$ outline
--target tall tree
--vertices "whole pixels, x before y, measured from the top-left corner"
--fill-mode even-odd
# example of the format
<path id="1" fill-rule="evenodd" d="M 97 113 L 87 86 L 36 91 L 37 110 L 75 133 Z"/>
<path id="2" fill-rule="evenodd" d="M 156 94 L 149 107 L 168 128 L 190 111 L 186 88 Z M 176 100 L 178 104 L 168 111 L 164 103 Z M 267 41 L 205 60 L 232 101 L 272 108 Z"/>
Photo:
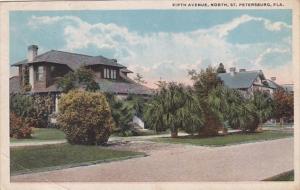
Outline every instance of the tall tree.
<path id="1" fill-rule="evenodd" d="M 221 118 L 219 118 L 219 113 L 217 112 L 209 105 L 208 100 L 209 94 L 215 89 L 222 84 L 221 80 L 218 78 L 217 73 L 215 69 L 211 67 L 207 67 L 209 68 L 203 69 L 199 72 L 197 72 L 194 70 L 189 71 L 189 74 L 193 82 L 193 86 L 199 103 L 204 111 L 203 116 L 204 114 L 204 125 L 203 127 L 199 129 L 199 135 L 204 136 L 211 136 L 218 135 L 218 130 L 222 128 Z"/>
<path id="2" fill-rule="evenodd" d="M 149 126 L 157 131 L 162 130 L 169 128 L 171 131 L 171 137 L 177 137 L 178 133 L 178 129 L 181 128 L 190 132 L 194 129 L 202 126 L 203 121 L 202 118 L 202 110 L 200 106 L 196 101 L 198 100 L 193 94 L 190 89 L 187 88 L 183 85 L 172 82 L 168 83 L 161 84 L 157 94 L 154 97 L 149 103 L 146 103 L 145 118 L 146 122 Z"/>
<path id="3" fill-rule="evenodd" d="M 134 78 L 134 82 L 135 81 L 140 84 L 146 84 L 146 81 L 142 79 L 144 78 L 140 73 L 136 73 L 136 77 Z"/>
<path id="4" fill-rule="evenodd" d="M 119 131 L 125 136 L 127 131 L 129 131 L 131 128 L 130 121 L 131 123 L 134 113 L 134 111 L 133 106 L 126 104 L 122 100 L 118 100 L 113 94 L 106 93 L 106 97 L 111 108 L 111 111 L 113 119 L 115 122 L 116 126 L 116 130 Z"/>
<path id="5" fill-rule="evenodd" d="M 283 123 L 284 118 L 291 119 L 293 119 L 294 113 L 294 99 L 293 94 L 289 94 L 285 91 L 282 89 L 280 89 L 273 94 L 274 106 L 274 110 L 273 114 L 275 118 L 280 120 L 281 124 Z"/>
<path id="6" fill-rule="evenodd" d="M 217 73 L 226 73 L 226 70 L 223 64 L 224 63 L 220 63 L 217 69 Z"/>

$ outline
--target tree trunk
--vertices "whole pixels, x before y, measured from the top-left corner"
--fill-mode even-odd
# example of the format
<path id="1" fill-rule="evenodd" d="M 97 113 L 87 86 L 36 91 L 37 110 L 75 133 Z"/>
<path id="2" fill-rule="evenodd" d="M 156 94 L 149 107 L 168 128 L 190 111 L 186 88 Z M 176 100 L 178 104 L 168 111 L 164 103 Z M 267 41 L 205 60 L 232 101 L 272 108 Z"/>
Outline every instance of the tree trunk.
<path id="1" fill-rule="evenodd" d="M 171 130 L 171 137 L 174 138 L 178 137 L 178 129 L 176 128 L 172 129 Z"/>
<path id="2" fill-rule="evenodd" d="M 280 118 L 280 126 L 283 127 L 284 122 L 283 118 Z"/>

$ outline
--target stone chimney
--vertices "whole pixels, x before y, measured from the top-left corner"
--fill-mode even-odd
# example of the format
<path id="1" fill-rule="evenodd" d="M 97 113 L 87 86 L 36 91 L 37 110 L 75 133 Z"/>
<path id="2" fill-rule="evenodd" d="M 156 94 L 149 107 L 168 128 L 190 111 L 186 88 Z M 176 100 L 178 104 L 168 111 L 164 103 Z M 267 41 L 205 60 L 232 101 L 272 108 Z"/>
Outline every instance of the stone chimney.
<path id="1" fill-rule="evenodd" d="M 276 77 L 271 77 L 272 82 L 273 81 L 276 81 Z"/>
<path id="2" fill-rule="evenodd" d="M 236 68 L 234 67 L 232 67 L 228 70 L 230 70 L 230 75 L 233 76 L 234 76 L 236 72 Z"/>
<path id="3" fill-rule="evenodd" d="M 36 56 L 37 56 L 38 52 L 38 46 L 36 45 L 30 45 L 28 48 L 27 57 L 28 63 L 34 62 L 33 61 Z M 32 91 L 34 88 L 34 69 L 32 64 L 30 65 L 29 66 L 29 83 L 31 86 Z"/>
<path id="4" fill-rule="evenodd" d="M 246 69 L 239 69 L 239 72 L 246 72 Z"/>
<path id="5" fill-rule="evenodd" d="M 38 46 L 36 45 L 31 45 L 27 47 L 29 48 L 28 49 L 27 56 L 28 62 L 32 62 L 34 59 L 38 54 Z"/>

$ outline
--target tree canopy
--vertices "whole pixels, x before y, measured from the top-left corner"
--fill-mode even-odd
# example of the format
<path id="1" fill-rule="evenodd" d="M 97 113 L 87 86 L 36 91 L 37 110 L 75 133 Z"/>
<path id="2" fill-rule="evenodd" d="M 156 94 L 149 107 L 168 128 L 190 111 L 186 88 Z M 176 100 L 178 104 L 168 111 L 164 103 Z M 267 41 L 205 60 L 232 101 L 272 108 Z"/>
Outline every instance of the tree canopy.
<path id="1" fill-rule="evenodd" d="M 217 73 L 226 73 L 226 70 L 223 64 L 224 63 L 220 63 L 217 69 Z"/>
<path id="2" fill-rule="evenodd" d="M 82 66 L 74 72 L 70 72 L 68 73 L 63 77 L 57 81 L 58 88 L 62 89 L 62 91 L 66 93 L 67 92 L 74 89 L 80 88 L 84 88 L 85 90 L 93 92 L 99 90 L 100 88 L 98 84 L 95 80 L 95 76 L 94 72 L 90 69 L 88 69 L 83 66 Z"/>

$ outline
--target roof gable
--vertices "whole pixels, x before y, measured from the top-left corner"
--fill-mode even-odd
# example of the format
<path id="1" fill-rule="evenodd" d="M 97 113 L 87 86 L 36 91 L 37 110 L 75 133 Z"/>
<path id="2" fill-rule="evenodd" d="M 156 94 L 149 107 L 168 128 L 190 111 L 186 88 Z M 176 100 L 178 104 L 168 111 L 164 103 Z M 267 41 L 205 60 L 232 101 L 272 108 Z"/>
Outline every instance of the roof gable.
<path id="1" fill-rule="evenodd" d="M 250 88 L 251 86 L 257 78 L 264 80 L 265 78 L 262 72 L 263 71 L 245 71 L 243 72 L 237 72 L 233 75 L 230 74 L 232 73 L 219 73 L 218 76 L 224 83 L 224 85 L 230 88 L 237 89 L 243 89 Z"/>

